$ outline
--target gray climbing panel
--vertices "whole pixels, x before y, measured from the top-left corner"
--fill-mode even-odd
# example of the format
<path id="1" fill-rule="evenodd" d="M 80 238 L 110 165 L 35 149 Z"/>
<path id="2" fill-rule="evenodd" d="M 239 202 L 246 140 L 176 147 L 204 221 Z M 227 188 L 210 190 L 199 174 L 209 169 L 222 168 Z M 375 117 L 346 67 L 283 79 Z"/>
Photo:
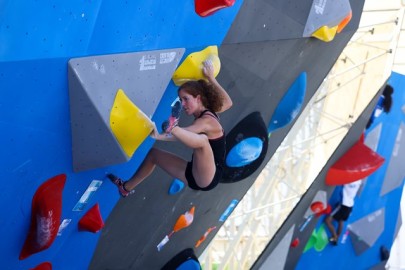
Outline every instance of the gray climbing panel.
<path id="1" fill-rule="evenodd" d="M 329 0 L 314 0 L 312 4 L 308 18 L 304 28 L 303 37 L 310 37 L 312 33 L 318 29 L 323 26 L 333 27 L 336 26 L 350 13 L 351 9 L 350 4 L 348 0 L 337 1 Z"/>
<path id="2" fill-rule="evenodd" d="M 252 42 L 297 38 L 301 38 L 307 19 L 312 4 L 312 0 L 302 0 L 298 1 L 284 0 L 269 1 L 267 0 L 256 0 L 254 1 L 244 1 L 242 6 L 224 42 L 225 44 L 229 43 Z"/>
<path id="3" fill-rule="evenodd" d="M 378 144 L 380 139 L 382 127 L 382 123 L 379 123 L 377 126 L 370 131 L 365 139 L 364 144 L 368 146 L 371 149 L 376 152 L 377 150 Z"/>
<path id="4" fill-rule="evenodd" d="M 325 25 L 331 27 L 336 26 L 348 15 L 351 10 L 350 4 L 348 0 L 337 1 L 327 0 L 302 0 L 298 1 L 286 0 L 277 0 L 273 1 L 263 0 L 256 0 L 254 1 L 244 1 L 235 21 L 226 38 L 223 44 L 250 42 L 255 42 L 309 37 L 315 31 L 319 28 Z"/>
<path id="5" fill-rule="evenodd" d="M 395 143 L 392 152 L 390 160 L 385 176 L 382 188 L 381 189 L 380 196 L 382 196 L 401 186 L 405 175 L 405 168 L 404 164 L 405 156 L 405 141 L 403 137 L 405 130 L 405 124 L 401 123 L 397 134 Z"/>
<path id="6" fill-rule="evenodd" d="M 366 250 L 371 247 L 372 247 L 384 230 L 385 224 L 384 225 L 385 215 L 385 208 L 382 208 L 360 219 L 355 222 L 348 225 L 348 229 L 350 233 L 352 243 L 357 255 L 361 254 Z"/>
<path id="7" fill-rule="evenodd" d="M 387 261 L 381 261 L 381 262 L 375 265 L 371 268 L 368 270 L 384 270 L 386 269 L 385 265 L 387 264 Z"/>
<path id="8" fill-rule="evenodd" d="M 161 98 L 169 83 L 172 75 L 184 53 L 184 48 L 175 49 L 139 52 L 88 57 L 71 59 L 68 65 L 68 70 L 70 105 L 72 141 L 73 167 L 74 171 L 81 171 L 124 162 L 130 158 L 124 152 L 112 133 L 109 122 L 111 109 L 118 89 L 123 89 L 128 98 L 142 111 L 149 116 L 153 115 Z"/>
<path id="9" fill-rule="evenodd" d="M 370 131 L 364 141 L 364 144 L 374 151 L 377 152 L 377 149 L 380 138 L 382 128 L 382 124 L 380 122 L 377 126 Z M 360 197 L 362 193 L 368 179 L 368 177 L 367 177 L 363 179 L 363 182 L 357 194 L 357 196 L 359 196 Z"/>
<path id="10" fill-rule="evenodd" d="M 267 258 L 263 264 L 261 265 L 260 270 L 270 269 L 275 270 L 280 269 L 280 270 L 284 269 L 285 264 L 292 239 L 295 226 L 296 225 L 293 225 L 286 234 L 273 251 Z"/>

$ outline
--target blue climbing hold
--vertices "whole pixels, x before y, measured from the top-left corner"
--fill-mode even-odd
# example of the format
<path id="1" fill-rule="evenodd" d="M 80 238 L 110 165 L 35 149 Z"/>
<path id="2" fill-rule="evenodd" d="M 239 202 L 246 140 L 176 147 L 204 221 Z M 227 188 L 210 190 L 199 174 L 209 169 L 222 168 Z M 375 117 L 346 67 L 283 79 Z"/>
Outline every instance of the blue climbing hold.
<path id="1" fill-rule="evenodd" d="M 185 185 L 182 181 L 178 179 L 175 179 L 173 180 L 168 192 L 171 195 L 173 195 L 179 192 L 183 189 Z"/>
<path id="2" fill-rule="evenodd" d="M 200 264 L 194 260 L 192 259 L 190 259 L 188 260 L 180 265 L 180 266 L 175 269 L 179 270 L 200 270 L 201 268 Z"/>
<path id="3" fill-rule="evenodd" d="M 270 121 L 268 129 L 269 133 L 274 131 L 280 128 L 285 126 L 293 121 L 299 113 L 301 109 L 305 96 L 306 91 L 307 77 L 306 72 L 302 72 L 293 83 L 285 94 L 280 101 Z"/>
<path id="4" fill-rule="evenodd" d="M 260 155 L 262 151 L 263 147 L 263 141 L 256 137 L 251 137 L 241 141 L 232 148 L 229 152 L 227 156 L 226 161 L 227 166 L 232 167 L 241 167 L 251 163 L 257 159 Z"/>

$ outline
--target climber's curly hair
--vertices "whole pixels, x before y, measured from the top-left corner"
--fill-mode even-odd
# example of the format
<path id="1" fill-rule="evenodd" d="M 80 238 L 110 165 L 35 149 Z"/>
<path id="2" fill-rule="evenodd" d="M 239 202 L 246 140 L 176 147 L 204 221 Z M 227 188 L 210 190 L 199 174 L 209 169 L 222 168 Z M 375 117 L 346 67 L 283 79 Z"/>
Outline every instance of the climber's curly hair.
<path id="1" fill-rule="evenodd" d="M 216 112 L 220 111 L 223 105 L 223 99 L 221 95 L 215 90 L 213 85 L 208 82 L 201 79 L 197 81 L 188 81 L 181 86 L 178 91 L 182 90 L 194 97 L 200 95 L 203 106 L 212 111 Z"/>

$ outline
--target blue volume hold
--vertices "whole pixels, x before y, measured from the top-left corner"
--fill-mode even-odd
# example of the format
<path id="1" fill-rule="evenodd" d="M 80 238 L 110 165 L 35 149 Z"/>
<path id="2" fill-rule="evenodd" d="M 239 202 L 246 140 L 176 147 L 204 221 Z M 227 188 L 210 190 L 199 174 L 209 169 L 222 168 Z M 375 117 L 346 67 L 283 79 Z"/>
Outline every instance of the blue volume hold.
<path id="1" fill-rule="evenodd" d="M 304 101 L 306 91 L 307 79 L 306 72 L 302 72 L 296 79 L 290 87 L 277 106 L 271 120 L 268 128 L 268 132 L 270 133 L 291 123 L 297 116 L 301 110 L 302 105 Z"/>
<path id="2" fill-rule="evenodd" d="M 263 141 L 256 137 L 251 137 L 246 139 L 245 139 L 240 142 L 233 147 L 229 152 L 227 156 L 226 161 L 227 166 L 232 167 L 241 167 L 249 164 L 257 159 L 260 155 L 262 151 L 263 147 Z"/>

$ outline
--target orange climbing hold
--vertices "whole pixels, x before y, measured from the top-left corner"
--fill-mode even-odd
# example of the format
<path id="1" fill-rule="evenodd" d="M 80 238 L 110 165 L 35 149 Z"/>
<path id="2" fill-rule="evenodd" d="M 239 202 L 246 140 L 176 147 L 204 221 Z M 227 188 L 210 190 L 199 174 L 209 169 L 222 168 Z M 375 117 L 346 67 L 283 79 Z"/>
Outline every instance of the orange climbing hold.
<path id="1" fill-rule="evenodd" d="M 352 16 L 352 11 L 350 11 L 348 15 L 339 23 L 337 29 L 337 33 L 340 33 L 347 25 L 351 20 Z"/>
<path id="2" fill-rule="evenodd" d="M 196 248 L 198 248 L 201 244 L 201 243 L 205 241 L 207 237 L 212 231 L 216 229 L 216 226 L 214 226 L 207 229 L 207 230 L 201 238 L 196 242 L 195 247 Z"/>
<path id="3" fill-rule="evenodd" d="M 188 227 L 193 222 L 194 216 L 195 207 L 193 206 L 191 209 L 184 214 L 181 215 L 177 220 L 172 231 L 162 239 L 162 240 L 157 246 L 158 251 L 162 250 L 162 249 L 169 241 L 169 240 L 175 232 L 177 232 L 182 229 Z"/>
<path id="4" fill-rule="evenodd" d="M 195 12 L 202 17 L 205 17 L 211 15 L 217 11 L 224 8 L 234 5 L 235 1 L 236 0 L 195 0 Z"/>
<path id="5" fill-rule="evenodd" d="M 102 217 L 100 213 L 99 204 L 97 203 L 81 218 L 78 224 L 79 229 L 83 231 L 87 231 L 91 232 L 96 233 L 104 227 L 104 223 Z"/>
<path id="6" fill-rule="evenodd" d="M 193 221 L 195 208 L 194 205 L 191 209 L 184 214 L 181 215 L 176 222 L 176 223 L 173 230 L 175 232 L 177 232 L 182 229 L 188 227 Z"/>

